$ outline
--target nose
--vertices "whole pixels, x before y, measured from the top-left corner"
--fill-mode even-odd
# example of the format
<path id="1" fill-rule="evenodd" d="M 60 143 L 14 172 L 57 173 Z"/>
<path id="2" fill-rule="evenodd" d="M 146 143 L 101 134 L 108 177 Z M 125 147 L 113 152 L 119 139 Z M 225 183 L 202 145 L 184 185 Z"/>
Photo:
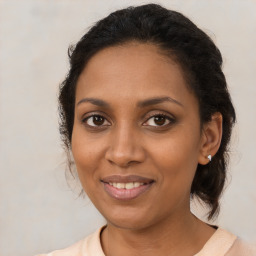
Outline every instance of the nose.
<path id="1" fill-rule="evenodd" d="M 105 158 L 112 164 L 114 164 L 120 167 L 127 167 L 135 163 L 141 163 L 145 160 L 146 154 L 145 156 L 145 151 L 143 147 L 140 134 L 131 127 L 130 128 L 126 125 L 122 125 L 122 127 L 116 127 L 112 133 L 109 140 L 109 145 L 107 150 L 105 154 Z"/>

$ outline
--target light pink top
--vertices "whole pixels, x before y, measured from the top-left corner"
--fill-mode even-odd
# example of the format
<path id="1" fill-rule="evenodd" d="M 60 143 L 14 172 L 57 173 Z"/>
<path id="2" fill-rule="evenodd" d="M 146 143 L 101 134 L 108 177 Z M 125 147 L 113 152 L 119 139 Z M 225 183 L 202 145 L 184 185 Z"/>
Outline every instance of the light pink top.
<path id="1" fill-rule="evenodd" d="M 234 235 L 225 230 L 218 228 L 215 232 L 206 243 L 202 249 L 194 256 L 252 256 L 256 256 L 256 247 L 249 246 L 247 245 Z M 48 254 L 37 255 L 40 256 L 105 256 L 101 246 L 100 237 L 100 233 L 102 229 L 101 228 L 95 232 L 84 239 L 69 247 L 65 249 L 59 250 L 54 251 Z"/>

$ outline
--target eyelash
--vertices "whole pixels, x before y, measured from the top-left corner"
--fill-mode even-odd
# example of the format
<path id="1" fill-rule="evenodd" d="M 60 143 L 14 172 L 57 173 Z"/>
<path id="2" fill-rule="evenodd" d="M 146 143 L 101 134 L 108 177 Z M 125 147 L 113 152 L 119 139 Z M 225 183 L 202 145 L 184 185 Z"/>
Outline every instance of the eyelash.
<path id="1" fill-rule="evenodd" d="M 147 122 L 151 119 L 156 117 L 160 117 L 165 119 L 165 124 L 167 120 L 169 121 L 168 124 L 160 125 L 154 125 L 156 126 L 151 125 L 151 127 L 159 128 L 163 127 L 167 127 L 174 123 L 175 123 L 175 119 L 174 118 L 162 113 L 156 113 L 158 114 L 153 114 L 148 117 L 146 121 Z"/>
<path id="2" fill-rule="evenodd" d="M 151 119 L 156 117 L 160 117 L 165 119 L 165 123 L 167 119 L 169 122 L 168 124 L 160 125 L 150 125 L 150 127 L 158 128 L 167 127 L 174 123 L 175 123 L 175 118 L 174 118 L 162 113 L 155 113 L 157 114 L 153 114 L 147 118 L 146 122 L 143 123 L 143 127 L 144 125 L 145 127 L 144 123 L 148 122 Z M 107 120 L 103 115 L 97 114 L 93 114 L 91 115 L 86 117 L 82 119 L 82 123 L 86 125 L 88 127 L 92 129 L 102 129 L 107 126 L 111 126 L 109 125 L 88 125 L 88 123 L 87 123 L 90 118 L 98 117 L 103 118 L 104 122 Z"/>
<path id="3" fill-rule="evenodd" d="M 93 114 L 89 116 L 82 119 L 82 123 L 83 123 L 88 127 L 94 129 L 101 129 L 105 127 L 106 126 L 111 126 L 109 125 L 103 125 L 99 126 L 95 125 L 94 126 L 92 125 L 88 125 L 87 122 L 90 118 L 99 117 L 103 118 L 104 122 L 107 120 L 105 117 L 99 114 Z"/>

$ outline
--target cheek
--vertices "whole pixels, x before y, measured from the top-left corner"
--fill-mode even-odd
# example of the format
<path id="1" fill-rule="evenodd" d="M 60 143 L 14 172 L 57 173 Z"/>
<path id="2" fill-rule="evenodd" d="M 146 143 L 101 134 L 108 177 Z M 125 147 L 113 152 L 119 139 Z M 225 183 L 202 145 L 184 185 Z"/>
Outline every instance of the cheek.
<path id="1" fill-rule="evenodd" d="M 85 190 L 90 185 L 94 183 L 90 181 L 96 180 L 98 179 L 96 170 L 98 167 L 101 161 L 99 160 L 103 157 L 101 152 L 102 148 L 99 143 L 96 143 L 96 139 L 92 141 L 83 134 L 77 129 L 74 127 L 72 138 L 72 152 L 76 166 L 79 178 Z"/>
<path id="2" fill-rule="evenodd" d="M 199 139 L 194 139 L 193 135 L 191 136 L 186 136 L 185 133 L 177 133 L 172 135 L 168 138 L 161 140 L 156 143 L 154 143 L 154 147 L 151 147 L 150 155 L 152 159 L 162 165 L 168 166 L 181 165 L 185 165 L 189 166 L 197 164 L 197 160 L 199 149 L 199 142 L 198 144 Z"/>
<path id="3" fill-rule="evenodd" d="M 181 133 L 174 133 L 176 134 L 165 140 L 160 142 L 153 148 L 150 153 L 150 157 L 155 165 L 159 171 L 160 177 L 163 183 L 168 184 L 172 184 L 177 190 L 179 186 L 185 186 L 189 188 L 193 180 L 194 175 L 197 167 L 198 161 L 198 150 L 199 152 L 198 141 L 197 134 L 195 131 L 195 136 L 191 135 L 184 135 L 187 134 L 183 132 Z"/>
<path id="4" fill-rule="evenodd" d="M 75 123 L 73 130 L 71 147 L 72 145 L 72 151 L 75 161 L 78 165 L 84 165 L 86 166 L 91 164 L 100 156 L 102 149 L 102 145 L 97 137 L 93 136 L 88 136 L 88 134 L 87 134 L 82 126 Z"/>

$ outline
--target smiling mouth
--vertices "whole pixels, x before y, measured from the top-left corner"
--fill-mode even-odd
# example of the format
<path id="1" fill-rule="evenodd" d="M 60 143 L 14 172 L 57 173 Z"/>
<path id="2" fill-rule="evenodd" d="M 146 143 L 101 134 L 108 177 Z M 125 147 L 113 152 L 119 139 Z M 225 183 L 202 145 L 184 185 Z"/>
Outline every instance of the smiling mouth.
<path id="1" fill-rule="evenodd" d="M 143 185 L 145 185 L 145 183 L 136 182 L 122 183 L 118 183 L 114 182 L 114 183 L 111 182 L 109 183 L 108 184 L 116 188 L 121 189 L 133 189 L 139 187 Z"/>
<path id="2" fill-rule="evenodd" d="M 118 200 L 131 200 L 138 197 L 139 196 L 149 190 L 154 182 L 154 180 L 139 176 L 132 175 L 126 176 L 113 175 L 105 178 L 100 181 L 104 183 L 104 189 L 110 197 L 111 197 Z"/>

